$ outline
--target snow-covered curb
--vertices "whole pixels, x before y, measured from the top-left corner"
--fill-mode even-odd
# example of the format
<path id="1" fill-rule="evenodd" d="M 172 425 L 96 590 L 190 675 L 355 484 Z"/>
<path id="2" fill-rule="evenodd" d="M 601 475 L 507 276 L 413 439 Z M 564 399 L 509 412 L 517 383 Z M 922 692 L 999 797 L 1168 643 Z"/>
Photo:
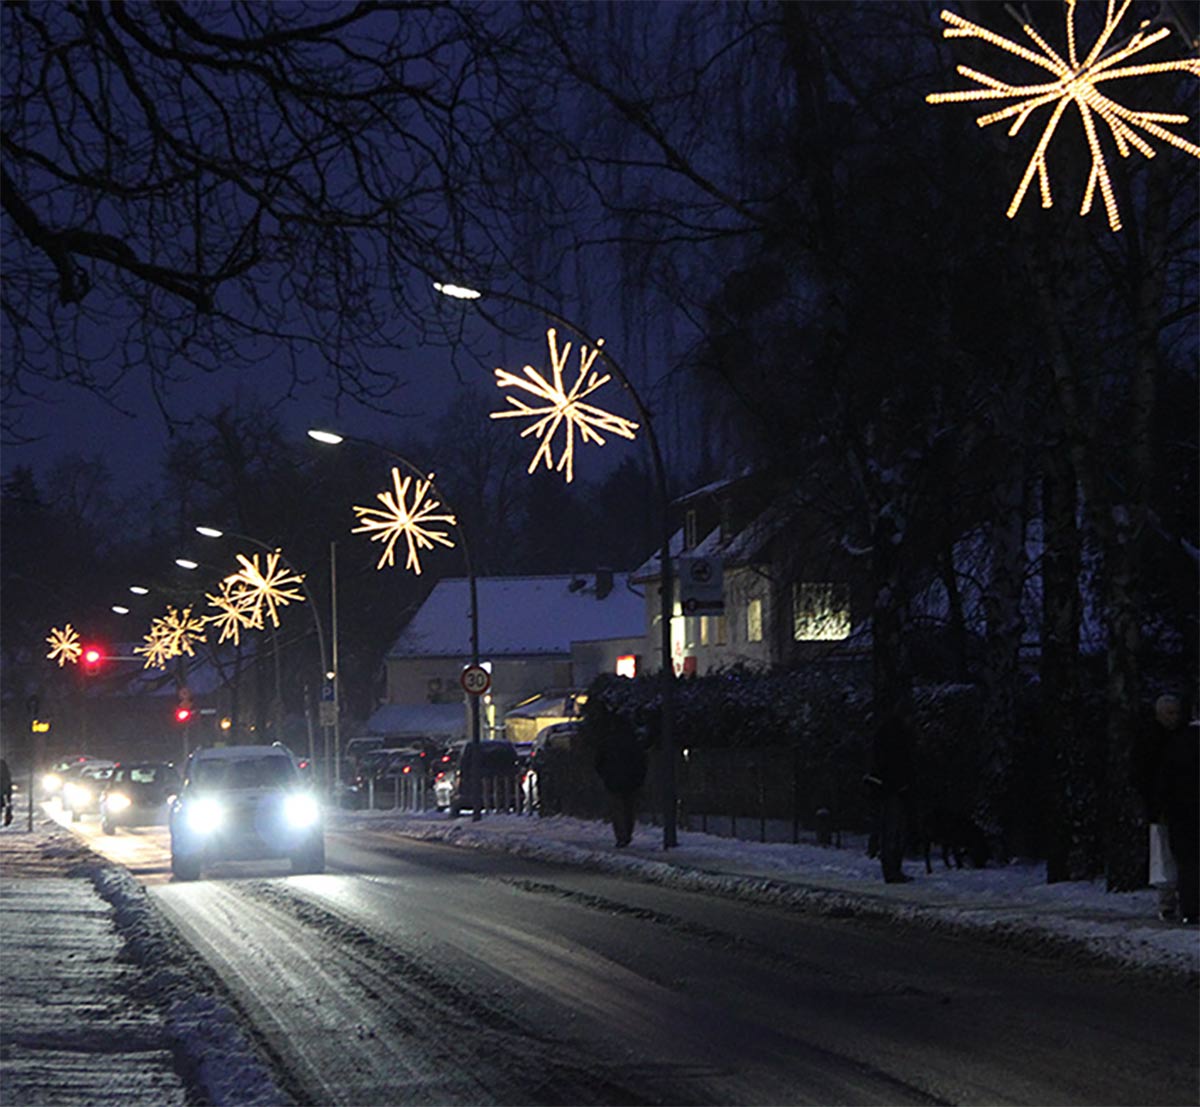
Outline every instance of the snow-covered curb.
<path id="1" fill-rule="evenodd" d="M 271 1069 L 241 1027 L 241 1022 L 198 957 L 156 909 L 145 889 L 125 870 L 98 858 L 74 867 L 71 874 L 89 877 L 100 896 L 114 908 L 114 923 L 125 944 L 123 955 L 147 972 L 140 990 L 142 999 L 161 1007 L 181 1076 L 200 1090 L 206 1101 L 216 1107 L 290 1104 L 294 1100 L 277 1086 Z"/>

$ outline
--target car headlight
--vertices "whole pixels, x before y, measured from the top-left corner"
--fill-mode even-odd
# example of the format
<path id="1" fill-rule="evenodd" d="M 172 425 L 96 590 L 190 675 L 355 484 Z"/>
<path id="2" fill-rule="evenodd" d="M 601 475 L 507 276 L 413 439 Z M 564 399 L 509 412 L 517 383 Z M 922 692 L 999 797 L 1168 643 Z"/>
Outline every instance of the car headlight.
<path id="1" fill-rule="evenodd" d="M 87 788 L 73 782 L 68 782 L 64 787 L 63 794 L 66 801 L 71 805 L 86 802 L 89 793 Z"/>
<path id="2" fill-rule="evenodd" d="M 206 834 L 218 829 L 223 823 L 225 814 L 224 809 L 219 801 L 211 797 L 201 797 L 186 803 L 184 811 L 184 818 L 188 829 L 197 834 Z"/>
<path id="3" fill-rule="evenodd" d="M 42 785 L 44 790 L 48 792 L 54 792 L 59 790 L 62 785 L 62 779 L 57 773 L 46 773 L 42 779 Z"/>
<path id="4" fill-rule="evenodd" d="M 127 795 L 117 792 L 109 792 L 105 801 L 107 809 L 111 812 L 117 812 L 127 809 L 131 804 L 131 800 Z"/>
<path id="5" fill-rule="evenodd" d="M 315 798 L 307 793 L 293 793 L 286 797 L 284 805 L 284 816 L 288 825 L 295 829 L 301 829 L 313 826 L 320 818 L 320 808 Z"/>

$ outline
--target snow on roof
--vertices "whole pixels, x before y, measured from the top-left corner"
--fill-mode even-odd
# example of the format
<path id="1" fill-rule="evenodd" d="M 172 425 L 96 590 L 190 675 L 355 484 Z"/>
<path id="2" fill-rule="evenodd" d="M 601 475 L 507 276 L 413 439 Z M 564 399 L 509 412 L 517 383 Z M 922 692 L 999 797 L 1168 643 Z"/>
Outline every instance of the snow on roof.
<path id="1" fill-rule="evenodd" d="M 379 706 L 367 721 L 367 730 L 370 734 L 391 737 L 435 737 L 456 738 L 465 736 L 466 730 L 465 708 L 461 702 L 448 704 L 391 704 Z"/>
<path id="2" fill-rule="evenodd" d="M 629 574 L 614 572 L 611 591 L 602 599 L 597 599 L 595 575 L 493 577 L 477 579 L 480 655 L 486 658 L 508 655 L 570 654 L 571 642 L 636 637 L 644 632 L 645 613 L 643 596 L 628 589 Z M 468 581 L 460 577 L 440 581 L 396 640 L 388 654 L 389 659 L 436 656 L 467 657 L 470 653 L 470 602 Z"/>

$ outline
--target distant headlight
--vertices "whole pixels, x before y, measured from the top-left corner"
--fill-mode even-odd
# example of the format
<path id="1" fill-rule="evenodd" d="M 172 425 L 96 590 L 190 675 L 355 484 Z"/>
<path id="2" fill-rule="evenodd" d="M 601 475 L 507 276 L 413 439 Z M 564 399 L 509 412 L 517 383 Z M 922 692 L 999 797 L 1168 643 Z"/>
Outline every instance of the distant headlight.
<path id="1" fill-rule="evenodd" d="M 57 773 L 46 773 L 42 779 L 42 786 L 45 791 L 50 792 L 58 791 L 62 785 L 62 779 Z"/>
<path id="2" fill-rule="evenodd" d="M 86 802 L 89 796 L 89 791 L 85 786 L 72 782 L 68 782 L 64 787 L 63 792 L 64 798 L 70 805 Z"/>
<path id="3" fill-rule="evenodd" d="M 287 796 L 284 805 L 284 816 L 289 826 L 296 829 L 301 829 L 313 826 L 320 818 L 320 808 L 315 798 L 306 793 L 294 793 Z"/>
<path id="4" fill-rule="evenodd" d="M 202 834 L 209 833 L 219 828 L 224 820 L 225 812 L 219 801 L 211 797 L 201 797 L 187 803 L 185 807 L 184 816 L 188 829 L 195 833 Z"/>
<path id="5" fill-rule="evenodd" d="M 117 792 L 109 792 L 105 801 L 107 809 L 111 812 L 117 812 L 127 809 L 131 804 L 131 800 L 127 795 Z"/>

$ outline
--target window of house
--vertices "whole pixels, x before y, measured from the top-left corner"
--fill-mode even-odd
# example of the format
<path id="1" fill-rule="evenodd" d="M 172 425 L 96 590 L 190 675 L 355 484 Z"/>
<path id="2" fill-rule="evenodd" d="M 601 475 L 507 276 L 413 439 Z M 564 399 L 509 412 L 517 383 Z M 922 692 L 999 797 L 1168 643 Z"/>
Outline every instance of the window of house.
<path id="1" fill-rule="evenodd" d="M 712 616 L 713 624 L 713 641 L 716 646 L 725 645 L 727 640 L 727 628 L 726 615 L 722 615 Z"/>
<path id="2" fill-rule="evenodd" d="M 711 618 L 706 615 L 700 617 L 700 635 L 699 639 L 700 645 L 707 645 L 711 644 L 710 631 Z"/>
<path id="3" fill-rule="evenodd" d="M 793 584 L 793 617 L 794 641 L 834 641 L 848 638 L 851 629 L 849 595 L 848 585 L 823 582 L 815 583 L 805 583 Z"/>
<path id="4" fill-rule="evenodd" d="M 757 597 L 749 600 L 746 613 L 746 633 L 748 642 L 761 642 L 763 638 L 763 604 L 762 599 Z"/>
<path id="5" fill-rule="evenodd" d="M 694 549 L 698 544 L 698 526 L 697 513 L 695 509 L 690 509 L 685 512 L 684 527 L 684 549 Z"/>

